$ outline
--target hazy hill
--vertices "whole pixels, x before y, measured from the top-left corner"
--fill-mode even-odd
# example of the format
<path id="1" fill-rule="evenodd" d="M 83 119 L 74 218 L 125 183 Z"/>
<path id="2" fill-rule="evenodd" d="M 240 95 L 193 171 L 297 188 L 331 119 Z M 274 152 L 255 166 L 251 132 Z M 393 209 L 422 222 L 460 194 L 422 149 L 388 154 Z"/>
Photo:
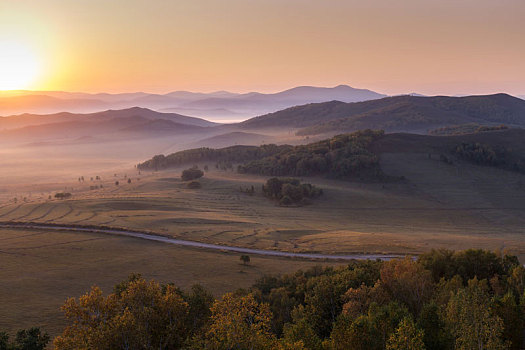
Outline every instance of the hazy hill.
<path id="1" fill-rule="evenodd" d="M 186 103 L 182 106 L 188 108 L 209 109 L 226 109 L 234 112 L 255 115 L 285 108 L 297 105 L 302 105 L 307 103 L 322 102 L 334 100 L 339 100 L 345 102 L 352 102 L 363 101 L 382 98 L 386 96 L 369 90 L 363 89 L 357 89 L 344 85 L 340 85 L 332 88 L 326 88 L 306 86 L 297 87 L 277 93 L 270 94 L 266 94 L 254 92 L 226 98 L 219 98 L 215 97 Z"/>
<path id="2" fill-rule="evenodd" d="M 382 129 L 389 132 L 398 131 L 424 133 L 429 129 L 450 125 L 472 123 L 497 124 L 505 124 L 511 126 L 525 126 L 525 101 L 505 94 L 459 97 L 432 97 L 406 96 L 387 97 L 382 99 L 356 103 L 345 103 L 337 101 L 304 105 L 253 118 L 239 124 L 242 129 L 280 128 L 295 129 L 300 129 L 298 135 L 312 135 L 324 133 L 345 132 L 363 129 Z"/>
<path id="3" fill-rule="evenodd" d="M 333 88 L 305 87 L 298 87 L 272 94 L 266 94 L 255 92 L 240 94 L 223 91 L 219 91 L 208 93 L 200 93 L 184 91 L 176 91 L 165 94 L 154 94 L 141 92 L 116 94 L 100 93 L 95 94 L 53 91 L 48 92 L 20 91 L 15 91 L 7 93 L 0 93 L 0 116 L 24 113 L 37 113 L 42 114 L 62 112 L 89 113 L 109 109 L 123 109 L 137 106 L 157 110 L 165 110 L 185 113 L 187 110 L 192 115 L 225 120 L 239 120 L 297 105 L 334 100 L 349 102 L 361 101 L 380 98 L 385 96 L 369 90 L 355 89 L 345 85 L 341 85 Z"/>
<path id="4" fill-rule="evenodd" d="M 122 133 L 128 133 L 144 137 L 151 136 L 176 135 L 198 133 L 205 133 L 209 132 L 208 128 L 200 126 L 187 124 L 177 123 L 170 120 L 162 119 L 155 119 L 153 120 L 146 120 L 142 123 L 128 126 L 117 130 Z"/>
<path id="5" fill-rule="evenodd" d="M 27 126 L 19 128 L 1 131 L 0 136 L 3 141 L 27 141 L 52 140 L 75 139 L 104 136 L 107 139 L 111 139 L 115 140 L 119 139 L 159 137 L 170 135 L 174 136 L 198 133 L 200 137 L 210 133 L 211 128 L 179 123 L 164 119 L 150 119 L 140 116 L 130 116 L 126 117 L 121 117 L 98 119 L 86 119 Z"/>
<path id="6" fill-rule="evenodd" d="M 0 117 L 0 130 L 5 129 L 13 129 L 33 125 L 37 125 L 66 122 L 71 121 L 71 122 L 85 120 L 100 121 L 117 118 L 140 117 L 144 118 L 148 120 L 159 119 L 169 120 L 176 123 L 205 127 L 217 125 L 218 124 L 201 119 L 182 115 L 174 113 L 162 113 L 142 108 L 135 107 L 133 108 L 118 110 L 109 110 L 101 112 L 84 114 L 78 114 L 65 112 L 53 114 L 25 114 L 6 117 Z"/>

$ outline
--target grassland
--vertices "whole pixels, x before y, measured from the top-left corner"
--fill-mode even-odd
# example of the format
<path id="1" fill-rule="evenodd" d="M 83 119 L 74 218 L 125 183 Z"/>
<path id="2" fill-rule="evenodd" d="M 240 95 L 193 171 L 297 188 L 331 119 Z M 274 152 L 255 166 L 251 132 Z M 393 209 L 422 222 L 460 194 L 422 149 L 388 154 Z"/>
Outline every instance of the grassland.
<path id="1" fill-rule="evenodd" d="M 189 288 L 192 284 L 199 283 L 205 286 L 217 295 L 238 287 L 247 288 L 257 279 L 265 274 L 290 273 L 300 269 L 320 264 L 319 262 L 299 260 L 268 258 L 253 256 L 249 265 L 243 265 L 239 259 L 239 254 L 235 254 L 177 247 L 138 239 L 89 233 L 13 230 L 0 230 L 0 307 L 0 329 L 14 331 L 19 328 L 38 325 L 54 335 L 61 331 L 64 322 L 59 308 L 68 297 L 82 295 L 94 284 L 101 286 L 105 292 L 110 292 L 115 284 L 123 280 L 131 273 L 140 273 L 147 278 L 153 278 L 164 283 L 171 282 L 183 288 Z"/>
<path id="2" fill-rule="evenodd" d="M 474 247 L 493 249 L 508 249 L 521 257 L 525 257 L 525 248 L 522 237 L 525 230 L 525 179 L 523 175 L 498 169 L 477 166 L 466 163 L 450 165 L 422 153 L 386 153 L 381 156 L 382 167 L 390 175 L 405 176 L 407 180 L 399 183 L 356 183 L 314 178 L 304 179 L 322 188 L 326 194 L 309 205 L 299 208 L 280 207 L 263 197 L 259 189 L 266 177 L 242 175 L 223 171 L 210 171 L 201 181 L 202 189 L 190 190 L 179 178 L 180 170 L 176 169 L 162 172 L 137 175 L 129 173 L 132 179 L 131 185 L 119 177 L 121 185 L 115 186 L 112 179 L 105 182 L 103 189 L 89 191 L 89 183 L 76 187 L 71 200 L 35 200 L 30 203 L 11 203 L 0 209 L 0 220 L 7 220 L 102 225 L 133 229 L 148 230 L 184 239 L 248 247 L 303 252 L 346 253 L 418 253 L 433 248 L 445 247 L 459 249 Z M 258 190 L 253 197 L 240 192 L 238 188 L 252 185 Z"/>

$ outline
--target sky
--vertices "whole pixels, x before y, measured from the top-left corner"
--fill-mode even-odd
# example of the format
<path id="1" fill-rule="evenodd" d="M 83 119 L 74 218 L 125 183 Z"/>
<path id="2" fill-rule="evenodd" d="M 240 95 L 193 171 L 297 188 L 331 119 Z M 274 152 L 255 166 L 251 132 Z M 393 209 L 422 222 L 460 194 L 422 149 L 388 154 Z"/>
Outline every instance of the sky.
<path id="1" fill-rule="evenodd" d="M 177 90 L 207 91 L 224 90 L 239 92 L 253 91 L 272 92 L 300 85 L 331 86 L 343 84 L 390 94 L 415 92 L 432 95 L 479 94 L 501 92 L 525 96 L 525 1 L 518 0 L 189 0 L 0 0 L 0 71 L 14 80 L 10 83 L 4 82 L 4 88 L 98 92 L 167 92 Z"/>

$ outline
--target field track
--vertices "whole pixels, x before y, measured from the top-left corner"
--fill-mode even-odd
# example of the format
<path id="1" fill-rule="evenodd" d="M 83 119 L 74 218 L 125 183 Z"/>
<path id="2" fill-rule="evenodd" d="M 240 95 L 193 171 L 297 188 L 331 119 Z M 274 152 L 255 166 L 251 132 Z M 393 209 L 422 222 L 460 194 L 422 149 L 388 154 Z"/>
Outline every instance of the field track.
<path id="1" fill-rule="evenodd" d="M 307 259 L 336 260 L 358 260 L 375 259 L 388 260 L 402 257 L 401 255 L 361 254 L 338 255 L 314 253 L 299 253 L 271 250 L 255 249 L 224 245 L 206 243 L 188 240 L 177 239 L 152 233 L 126 230 L 122 229 L 99 226 L 66 225 L 52 224 L 46 224 L 31 222 L 0 222 L 0 228 L 15 229 L 28 229 L 62 231 L 79 232 L 98 233 L 131 237 L 170 244 L 190 247 L 233 252 L 258 255 Z"/>

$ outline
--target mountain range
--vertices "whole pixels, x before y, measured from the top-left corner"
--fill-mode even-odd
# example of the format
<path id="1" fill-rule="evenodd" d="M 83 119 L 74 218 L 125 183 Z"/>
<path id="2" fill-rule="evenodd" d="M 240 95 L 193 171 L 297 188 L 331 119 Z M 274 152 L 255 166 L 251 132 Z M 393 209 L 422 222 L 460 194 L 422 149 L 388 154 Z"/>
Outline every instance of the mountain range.
<path id="1" fill-rule="evenodd" d="M 126 140 L 163 138 L 175 145 L 182 138 L 193 145 L 214 147 L 241 144 L 257 145 L 263 143 L 301 143 L 305 136 L 324 136 L 366 129 L 381 129 L 387 132 L 403 132 L 426 134 L 437 128 L 465 125 L 490 126 L 504 124 L 509 128 L 525 128 L 525 101 L 505 94 L 480 96 L 452 97 L 441 96 L 427 97 L 409 95 L 389 97 L 361 102 L 349 102 L 333 101 L 300 105 L 255 117 L 239 123 L 221 124 L 199 118 L 173 113 L 166 113 L 138 107 L 83 114 L 66 112 L 51 114 L 24 114 L 0 118 L 0 137 L 1 141 L 22 143 L 58 140 L 87 140 L 91 142 L 97 138 L 108 140 Z M 280 94 L 282 100 L 290 101 L 290 96 L 301 95 L 306 98 L 313 90 L 305 87 L 299 95 L 296 90 Z M 201 100 L 191 93 L 179 92 L 172 94 L 178 98 Z M 153 98 L 142 95 L 138 97 L 133 95 L 129 98 Z M 229 96 L 228 92 L 217 92 L 218 95 Z M 269 99 L 258 95 L 253 98 Z M 279 98 L 272 96 L 273 102 Z"/>
<path id="2" fill-rule="evenodd" d="M 177 91 L 164 94 L 152 94 L 140 92 L 134 93 L 110 94 L 104 93 L 94 94 L 53 91 L 49 92 L 17 91 L 0 94 L 0 115 L 6 116 L 15 114 L 28 113 L 48 114 L 61 112 L 82 113 L 90 113 L 110 109 L 124 109 L 134 107 L 141 107 L 163 112 L 184 114 L 218 120 L 239 121 L 255 116 L 302 104 L 335 100 L 346 102 L 355 102 L 381 98 L 386 96 L 369 90 L 357 89 L 344 85 L 340 85 L 332 88 L 302 86 L 279 92 L 269 94 L 254 92 L 240 94 L 223 91 L 208 93 L 199 93 L 183 91 Z"/>

